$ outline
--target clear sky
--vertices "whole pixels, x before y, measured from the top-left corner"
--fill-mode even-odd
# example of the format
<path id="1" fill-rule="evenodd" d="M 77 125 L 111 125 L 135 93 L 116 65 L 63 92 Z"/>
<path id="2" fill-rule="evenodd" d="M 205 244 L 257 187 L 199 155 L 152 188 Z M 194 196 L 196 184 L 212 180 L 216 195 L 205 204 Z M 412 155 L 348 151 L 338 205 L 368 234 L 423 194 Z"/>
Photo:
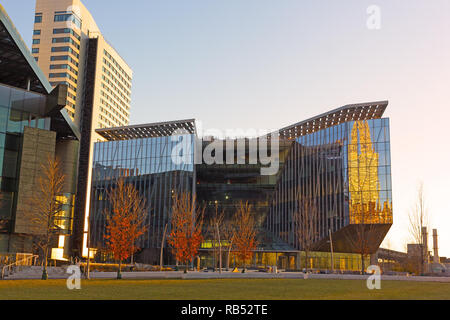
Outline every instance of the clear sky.
<path id="1" fill-rule="evenodd" d="M 450 0 L 421 1 L 385 0 L 314 0 L 128 0 L 84 0 L 104 35 L 134 70 L 131 124 L 190 118 L 201 120 L 205 128 L 280 128 L 346 104 L 389 99 L 389 105 L 385 115 L 391 119 L 391 139 L 394 216 L 394 224 L 387 237 L 393 249 L 404 250 L 408 237 L 408 214 L 416 199 L 416 190 L 420 181 L 424 182 L 426 197 L 432 228 L 438 228 L 441 255 L 450 256 L 450 136 L 449 131 L 450 107 Z M 31 46 L 35 0 L 0 0 L 26 42 Z M 377 4 L 381 10 L 381 29 L 369 30 L 366 25 L 368 5 Z"/>

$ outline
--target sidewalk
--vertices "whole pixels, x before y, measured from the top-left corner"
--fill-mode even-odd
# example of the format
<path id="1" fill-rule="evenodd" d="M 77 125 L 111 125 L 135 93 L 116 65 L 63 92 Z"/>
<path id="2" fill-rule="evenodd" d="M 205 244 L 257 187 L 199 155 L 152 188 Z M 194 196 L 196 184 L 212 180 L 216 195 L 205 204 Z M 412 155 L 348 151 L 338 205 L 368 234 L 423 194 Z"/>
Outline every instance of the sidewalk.
<path id="1" fill-rule="evenodd" d="M 299 272 L 268 273 L 253 271 L 248 271 L 245 273 L 219 272 L 197 272 L 193 271 L 186 273 L 179 271 L 172 271 L 152 272 L 149 271 L 145 272 L 122 272 L 122 279 L 182 279 L 190 280 L 207 279 L 304 279 L 306 274 Z M 450 277 L 433 277 L 425 276 L 421 277 L 413 276 L 400 276 L 382 275 L 381 279 L 387 281 L 408 281 L 431 282 L 439 282 L 450 283 Z M 331 274 L 308 274 L 306 279 L 325 279 L 348 280 L 367 280 L 370 275 L 353 275 Z M 115 279 L 117 274 L 116 272 L 90 272 L 90 279 Z M 13 280 L 40 279 L 41 274 L 17 274 L 6 280 Z M 53 274 L 49 273 L 49 279 L 64 279 L 68 278 L 69 274 Z"/>

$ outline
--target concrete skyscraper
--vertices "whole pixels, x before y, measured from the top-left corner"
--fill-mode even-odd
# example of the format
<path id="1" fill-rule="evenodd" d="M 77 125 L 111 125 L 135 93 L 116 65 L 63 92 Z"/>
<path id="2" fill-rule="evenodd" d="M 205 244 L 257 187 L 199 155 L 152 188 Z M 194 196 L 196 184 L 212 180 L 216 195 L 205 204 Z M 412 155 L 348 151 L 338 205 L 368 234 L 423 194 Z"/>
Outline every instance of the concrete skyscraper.
<path id="1" fill-rule="evenodd" d="M 75 203 L 72 249 L 74 255 L 81 256 L 83 237 L 86 242 L 87 227 L 86 220 L 89 211 L 90 183 L 93 148 L 94 142 L 105 140 L 94 131 L 101 128 L 125 126 L 129 124 L 131 93 L 132 70 L 111 45 L 105 40 L 92 16 L 80 0 L 37 0 L 33 36 L 32 52 L 40 67 L 49 79 L 52 86 L 65 83 L 68 87 L 66 110 L 81 132 L 80 157 L 79 155 L 77 193 Z"/>

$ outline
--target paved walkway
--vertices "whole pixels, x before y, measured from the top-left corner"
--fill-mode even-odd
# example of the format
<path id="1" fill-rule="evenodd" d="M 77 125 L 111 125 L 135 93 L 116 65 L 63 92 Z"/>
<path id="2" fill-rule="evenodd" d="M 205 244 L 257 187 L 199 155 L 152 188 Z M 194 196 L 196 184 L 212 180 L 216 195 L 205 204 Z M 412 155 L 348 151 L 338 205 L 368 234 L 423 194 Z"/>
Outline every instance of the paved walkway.
<path id="1" fill-rule="evenodd" d="M 251 271 L 244 273 L 220 272 L 189 272 L 185 274 L 181 271 L 174 271 L 166 272 L 122 272 L 122 279 L 212 279 L 305 279 L 305 277 L 309 279 L 328 279 L 351 280 L 366 280 L 370 275 L 353 275 L 331 274 L 310 274 L 306 275 L 300 272 L 292 272 L 270 273 Z M 433 282 L 443 282 L 450 283 L 450 277 L 436 277 L 424 276 L 420 277 L 414 276 L 399 276 L 383 275 L 381 280 L 392 281 L 410 281 Z M 116 272 L 90 272 L 90 279 L 115 279 L 117 274 Z M 9 280 L 17 279 L 40 279 L 41 274 L 20 274 L 19 273 L 10 277 Z M 49 279 L 66 279 L 69 275 L 59 273 L 55 274 L 49 273 Z"/>

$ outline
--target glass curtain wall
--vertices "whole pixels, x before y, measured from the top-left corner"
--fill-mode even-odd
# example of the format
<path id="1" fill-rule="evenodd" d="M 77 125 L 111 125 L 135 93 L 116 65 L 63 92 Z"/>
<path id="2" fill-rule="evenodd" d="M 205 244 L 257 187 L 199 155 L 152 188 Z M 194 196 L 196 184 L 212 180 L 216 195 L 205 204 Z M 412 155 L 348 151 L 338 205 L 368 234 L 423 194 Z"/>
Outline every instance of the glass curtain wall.
<path id="1" fill-rule="evenodd" d="M 192 192 L 194 175 L 193 155 L 194 145 L 194 135 L 183 135 L 179 136 L 182 142 L 172 140 L 172 138 L 167 136 L 115 141 L 97 142 L 94 147 L 94 156 L 90 218 L 90 225 L 91 247 L 104 248 L 105 244 L 104 238 L 105 230 L 105 209 L 110 207 L 107 191 L 114 187 L 118 178 L 123 177 L 126 183 L 132 183 L 146 201 L 148 214 L 146 223 L 148 226 L 147 231 L 138 244 L 141 249 L 160 247 L 165 225 L 167 224 L 170 231 L 170 221 L 172 201 L 175 194 L 183 192 Z M 172 153 L 178 147 L 183 143 L 179 154 L 190 160 L 178 164 L 173 160 Z"/>
<path id="2" fill-rule="evenodd" d="M 257 227 L 258 249 L 269 249 L 273 244 L 273 240 L 271 234 L 267 232 L 266 223 L 270 209 L 271 200 L 272 200 L 279 173 L 281 172 L 284 165 L 285 159 L 292 144 L 290 141 L 282 141 L 279 145 L 279 169 L 277 173 L 272 175 L 261 175 L 261 163 L 253 164 L 249 164 L 249 141 L 246 139 L 245 148 L 245 163 L 241 164 L 237 164 L 236 151 L 237 141 L 234 142 L 235 148 L 233 152 L 235 156 L 235 160 L 233 164 L 210 164 L 200 164 L 196 166 L 196 189 L 197 199 L 201 205 L 205 206 L 205 223 L 204 228 L 205 240 L 201 247 L 212 251 L 215 231 L 210 229 L 208 222 L 216 213 L 216 206 L 218 213 L 224 211 L 224 218 L 225 222 L 231 220 L 241 202 L 245 203 L 248 202 L 252 209 L 252 214 L 254 215 Z M 203 142 L 203 151 L 205 148 L 209 142 Z M 223 152 L 224 158 L 228 151 L 225 147 Z M 222 241 L 226 241 L 230 239 L 222 239 Z M 227 143 L 223 142 L 224 148 Z"/>
<path id="3" fill-rule="evenodd" d="M 11 232 L 14 208 L 17 194 L 20 157 L 24 127 L 28 126 L 43 129 L 49 130 L 50 124 L 50 120 L 38 116 L 45 113 L 45 108 L 46 96 L 0 84 L 0 233 L 7 233 Z M 0 242 L 0 251 L 7 251 L 7 246 L 6 242 Z"/>
<path id="4" fill-rule="evenodd" d="M 332 233 L 350 224 L 392 224 L 392 197 L 389 130 L 389 118 L 358 121 L 351 121 L 296 138 L 285 163 L 284 169 L 278 180 L 275 193 L 267 221 L 267 228 L 275 235 L 295 248 L 300 249 L 299 242 L 294 229 L 294 219 L 293 215 L 296 209 L 298 197 L 312 199 L 318 211 L 316 242 L 328 238 L 329 229 Z"/>

